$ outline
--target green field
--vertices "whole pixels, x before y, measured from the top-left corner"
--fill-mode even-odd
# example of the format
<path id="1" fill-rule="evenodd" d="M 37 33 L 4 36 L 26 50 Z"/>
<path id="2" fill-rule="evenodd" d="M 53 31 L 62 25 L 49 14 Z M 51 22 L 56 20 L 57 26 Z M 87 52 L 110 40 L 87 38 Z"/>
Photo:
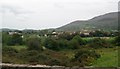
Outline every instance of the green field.
<path id="1" fill-rule="evenodd" d="M 22 46 L 20 45 L 16 46 L 8 46 L 11 47 L 19 51 L 23 49 L 27 49 L 27 46 L 23 45 Z"/>
<path id="2" fill-rule="evenodd" d="M 94 67 L 118 67 L 118 58 L 119 56 L 120 57 L 119 55 L 118 57 L 118 50 L 120 49 L 120 48 L 116 47 L 117 48 L 111 48 L 97 49 L 96 51 L 101 54 L 101 57 L 94 61 L 93 64 Z"/>

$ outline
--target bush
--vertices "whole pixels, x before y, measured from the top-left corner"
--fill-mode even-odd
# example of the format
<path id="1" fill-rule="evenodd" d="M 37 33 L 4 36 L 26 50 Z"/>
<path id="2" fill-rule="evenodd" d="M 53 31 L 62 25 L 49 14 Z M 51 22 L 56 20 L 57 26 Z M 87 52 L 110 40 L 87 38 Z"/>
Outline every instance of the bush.
<path id="1" fill-rule="evenodd" d="M 2 32 L 2 45 L 7 45 L 9 41 L 10 36 L 6 33 Z"/>
<path id="2" fill-rule="evenodd" d="M 15 56 L 17 52 L 18 53 L 19 52 L 15 49 L 10 47 L 4 46 L 3 48 L 2 46 L 2 51 L 3 55 Z"/>
<path id="3" fill-rule="evenodd" d="M 86 41 L 82 39 L 79 35 L 77 35 L 73 37 L 72 40 L 69 41 L 68 46 L 72 49 L 77 49 L 81 46 L 79 45 L 85 45 L 86 43 Z"/>
<path id="4" fill-rule="evenodd" d="M 98 38 L 93 39 L 91 42 L 90 42 L 88 46 L 96 49 L 99 48 L 108 48 L 113 46 L 109 43 L 109 42 L 104 39 Z"/>
<path id="5" fill-rule="evenodd" d="M 57 51 L 60 50 L 57 40 L 50 38 L 46 38 L 44 42 L 44 46 L 49 49 Z"/>
<path id="6" fill-rule="evenodd" d="M 61 50 L 65 49 L 69 49 L 68 42 L 68 40 L 64 39 L 60 39 L 58 40 L 57 41 L 58 45 Z"/>
<path id="7" fill-rule="evenodd" d="M 11 45 L 16 45 L 17 44 L 22 45 L 23 43 L 23 41 L 21 35 L 17 34 L 13 34 L 13 36 L 12 34 L 10 38 L 9 36 L 8 43 L 6 44 Z"/>
<path id="8" fill-rule="evenodd" d="M 71 42 L 70 40 L 68 45 L 70 49 L 78 49 L 79 47 L 80 46 L 78 41 L 74 39 L 71 40 Z"/>
<path id="9" fill-rule="evenodd" d="M 39 53 L 35 50 L 30 50 L 32 51 L 28 51 L 26 54 L 27 58 L 25 59 L 27 59 L 29 63 L 38 63 L 39 59 L 38 61 L 38 55 Z"/>
<path id="10" fill-rule="evenodd" d="M 93 50 L 81 49 L 77 52 L 76 52 L 75 56 L 72 61 L 75 62 L 73 61 L 78 62 L 80 63 L 80 66 L 83 66 L 88 65 L 94 60 L 100 57 L 100 55 Z"/>
<path id="11" fill-rule="evenodd" d="M 28 47 L 28 50 L 43 50 L 41 45 L 40 44 L 40 39 L 38 38 L 30 38 L 26 41 L 28 42 L 26 43 Z"/>
<path id="12" fill-rule="evenodd" d="M 60 65 L 62 63 L 57 59 L 53 59 L 53 58 L 49 61 L 49 65 Z"/>
<path id="13" fill-rule="evenodd" d="M 117 36 L 115 39 L 115 45 L 120 46 L 120 36 Z"/>
<path id="14" fill-rule="evenodd" d="M 76 40 L 79 42 L 79 45 L 85 45 L 86 43 L 86 41 L 82 39 L 79 35 L 77 35 L 72 38 Z"/>
<path id="15" fill-rule="evenodd" d="M 71 34 L 70 36 L 70 33 L 65 33 L 58 35 L 58 38 L 61 39 L 71 40 L 75 35 L 76 34 Z"/>

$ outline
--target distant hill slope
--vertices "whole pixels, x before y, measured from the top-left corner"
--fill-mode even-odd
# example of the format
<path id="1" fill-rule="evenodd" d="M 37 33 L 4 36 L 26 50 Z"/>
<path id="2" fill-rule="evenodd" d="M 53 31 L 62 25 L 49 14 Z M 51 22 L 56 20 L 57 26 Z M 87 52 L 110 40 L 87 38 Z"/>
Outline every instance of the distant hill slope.
<path id="1" fill-rule="evenodd" d="M 117 30 L 118 28 L 118 12 L 114 12 L 110 13 L 103 15 L 98 16 L 93 18 L 89 20 L 84 21 L 78 20 L 70 23 L 64 26 L 60 27 L 55 30 L 60 31 L 78 31 L 82 29 L 98 29 L 111 30 Z"/>
<path id="2" fill-rule="evenodd" d="M 3 28 L 1 29 L 0 30 L 1 31 L 7 32 L 10 31 L 14 31 L 18 29 L 11 29 L 7 28 Z"/>

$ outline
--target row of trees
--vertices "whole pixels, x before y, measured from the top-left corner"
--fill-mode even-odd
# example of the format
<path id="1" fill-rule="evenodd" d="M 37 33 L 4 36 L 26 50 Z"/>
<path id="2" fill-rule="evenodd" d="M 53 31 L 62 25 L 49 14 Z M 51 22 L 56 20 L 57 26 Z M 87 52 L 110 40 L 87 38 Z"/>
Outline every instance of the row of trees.
<path id="1" fill-rule="evenodd" d="M 27 39 L 26 43 L 30 51 L 31 50 L 43 50 L 43 48 L 45 48 L 57 51 L 65 49 L 77 49 L 81 46 L 86 44 L 86 41 L 81 38 L 80 36 L 76 35 L 76 36 L 71 39 L 72 40 L 60 39 L 50 38 L 50 37 L 42 39 L 33 37 L 28 39 Z"/>
<path id="2" fill-rule="evenodd" d="M 113 45 L 109 44 L 111 43 L 105 40 L 106 39 L 97 38 L 90 41 L 83 40 L 80 36 L 81 35 L 70 35 L 72 36 L 68 35 L 67 37 L 66 33 L 64 36 L 60 36 L 59 38 L 51 37 L 46 37 L 48 38 L 44 37 L 42 40 L 42 38 L 34 37 L 30 37 L 26 38 L 26 39 L 21 37 L 21 35 L 17 34 L 9 35 L 5 33 L 3 33 L 2 41 L 3 45 L 10 45 L 8 46 L 13 45 L 18 45 L 27 44 L 25 45 L 29 46 L 30 49 L 39 49 L 38 47 L 42 48 L 45 47 L 49 49 L 55 50 L 68 49 L 78 49 L 80 46 L 87 45 L 91 47 L 97 48 L 100 47 L 110 47 Z M 117 36 L 113 42 L 115 45 L 119 46 L 120 44 L 120 36 L 118 36 L 118 38 Z"/>

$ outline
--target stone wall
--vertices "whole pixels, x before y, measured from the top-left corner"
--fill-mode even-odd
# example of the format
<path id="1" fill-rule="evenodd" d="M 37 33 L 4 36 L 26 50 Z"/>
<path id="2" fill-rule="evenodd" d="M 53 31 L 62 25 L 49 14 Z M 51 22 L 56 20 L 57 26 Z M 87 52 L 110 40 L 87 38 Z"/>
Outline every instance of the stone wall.
<path id="1" fill-rule="evenodd" d="M 85 68 L 81 67 L 11 67 L 5 66 L 1 68 L 4 69 L 120 69 L 120 68 L 116 68 L 116 67 L 111 68 L 109 67 L 110 68 L 105 67 L 101 68 L 87 68 L 83 67 Z"/>
<path id="2" fill-rule="evenodd" d="M 2 63 L 1 65 L 0 63 L 0 67 L 3 67 L 0 69 L 120 69 L 119 67 L 97 67 L 99 68 L 95 67 L 97 68 L 91 67 L 83 67 L 75 66 L 71 67 L 59 66 L 54 66 L 40 65 L 32 65 L 22 64 L 24 65 L 20 64 L 8 64 Z"/>

